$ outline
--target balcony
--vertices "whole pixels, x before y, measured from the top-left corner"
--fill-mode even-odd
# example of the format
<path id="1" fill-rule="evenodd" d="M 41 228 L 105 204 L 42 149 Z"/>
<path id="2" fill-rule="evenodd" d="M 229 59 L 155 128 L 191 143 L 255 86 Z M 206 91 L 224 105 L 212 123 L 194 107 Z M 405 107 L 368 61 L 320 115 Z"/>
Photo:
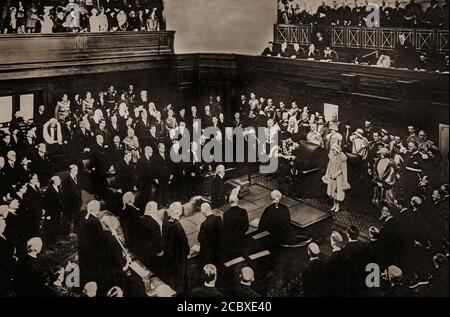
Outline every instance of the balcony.
<path id="1" fill-rule="evenodd" d="M 298 43 L 301 45 L 308 45 L 311 41 L 315 32 L 320 31 L 330 40 L 331 46 L 335 49 L 337 48 L 383 50 L 395 50 L 398 40 L 398 34 L 405 33 L 406 37 L 415 47 L 419 51 L 424 51 L 443 54 L 449 52 L 449 30 L 443 30 L 418 29 L 398 28 L 378 28 L 356 27 L 328 26 L 294 25 L 288 25 L 276 24 L 274 27 L 274 42 L 279 44 L 284 42 L 291 43 Z"/>
<path id="2" fill-rule="evenodd" d="M 85 67 L 88 73 L 90 68 L 92 72 L 101 71 L 115 71 L 117 67 L 126 68 L 126 63 L 133 63 L 135 68 L 137 63 L 146 63 L 156 59 L 161 56 L 166 56 L 174 53 L 174 31 L 161 31 L 157 32 L 125 32 L 103 33 L 66 33 L 44 34 L 8 34 L 0 36 L 0 80 L 4 80 L 20 78 L 32 78 L 73 74 L 79 72 L 80 68 Z"/>

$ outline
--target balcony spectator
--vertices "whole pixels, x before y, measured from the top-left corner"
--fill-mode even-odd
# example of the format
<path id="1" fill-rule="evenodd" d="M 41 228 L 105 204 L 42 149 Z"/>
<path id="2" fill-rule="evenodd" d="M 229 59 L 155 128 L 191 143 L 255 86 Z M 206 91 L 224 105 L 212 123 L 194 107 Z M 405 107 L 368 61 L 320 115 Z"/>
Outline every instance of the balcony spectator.
<path id="1" fill-rule="evenodd" d="M 151 13 L 147 18 L 146 22 L 146 26 L 148 31 L 158 31 L 160 28 L 160 24 L 157 12 L 158 9 L 154 7 Z"/>
<path id="2" fill-rule="evenodd" d="M 269 42 L 267 47 L 264 50 L 262 54 L 264 56 L 270 56 L 268 57 L 276 56 L 275 49 L 274 51 L 274 46 L 273 42 Z"/>

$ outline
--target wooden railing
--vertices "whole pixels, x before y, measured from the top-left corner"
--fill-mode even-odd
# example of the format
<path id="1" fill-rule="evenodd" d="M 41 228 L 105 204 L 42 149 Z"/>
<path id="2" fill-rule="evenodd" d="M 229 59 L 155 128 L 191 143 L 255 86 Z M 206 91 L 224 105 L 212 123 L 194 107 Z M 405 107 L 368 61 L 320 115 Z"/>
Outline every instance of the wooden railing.
<path id="1" fill-rule="evenodd" d="M 65 33 L 43 34 L 5 34 L 0 37 L 0 72 L 2 66 L 28 64 L 26 63 L 59 62 L 78 60 L 102 58 L 106 59 L 111 58 L 138 55 L 165 55 L 174 53 L 174 31 L 161 31 L 159 32 L 125 32 L 103 33 Z"/>
<path id="2" fill-rule="evenodd" d="M 292 43 L 298 43 L 301 45 L 307 45 L 311 42 L 315 33 L 321 31 L 330 41 L 333 48 L 377 49 L 386 50 L 395 50 L 398 41 L 399 34 L 403 33 L 406 37 L 415 47 L 419 51 L 424 51 L 441 53 L 445 53 L 449 51 L 449 30 L 443 30 L 418 29 L 398 28 L 378 28 L 356 27 L 326 26 L 298 25 L 288 25 L 276 24 L 274 27 L 274 41 L 279 44 L 283 42 Z"/>

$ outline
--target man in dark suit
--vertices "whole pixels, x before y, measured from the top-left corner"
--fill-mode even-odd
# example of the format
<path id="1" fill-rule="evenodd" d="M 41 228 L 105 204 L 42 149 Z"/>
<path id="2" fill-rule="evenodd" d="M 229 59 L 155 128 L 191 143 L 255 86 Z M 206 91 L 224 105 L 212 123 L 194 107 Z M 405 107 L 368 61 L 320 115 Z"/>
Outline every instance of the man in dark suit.
<path id="1" fill-rule="evenodd" d="M 212 208 L 218 208 L 223 206 L 226 204 L 225 185 L 224 176 L 225 178 L 225 167 L 222 165 L 218 165 L 216 168 L 215 175 L 212 182 L 211 193 L 211 202 Z"/>
<path id="2" fill-rule="evenodd" d="M 240 283 L 236 290 L 235 291 L 235 297 L 240 298 L 244 297 L 253 298 L 254 298 L 262 296 L 256 292 L 256 291 L 252 289 L 251 284 L 255 281 L 254 272 L 250 267 L 243 267 L 240 272 L 239 277 Z"/>
<path id="3" fill-rule="evenodd" d="M 5 158 L 1 156 L 0 157 L 0 201 L 2 201 L 4 196 L 8 194 L 9 188 L 5 171 Z"/>
<path id="4" fill-rule="evenodd" d="M 326 260 L 324 267 L 323 282 L 324 280 L 326 284 L 324 288 L 324 296 L 331 297 L 345 297 L 349 294 L 348 285 L 348 261 L 346 255 L 342 249 L 343 243 L 343 238 L 341 234 L 336 231 L 334 231 L 331 236 L 330 240 L 332 248 L 332 253 L 330 257 Z"/>
<path id="5" fill-rule="evenodd" d="M 135 189 L 136 182 L 135 181 L 136 174 L 135 173 L 135 168 L 132 161 L 132 152 L 126 152 L 123 159 L 117 164 L 116 169 L 116 184 L 117 188 L 120 193 L 133 192 Z"/>
<path id="6" fill-rule="evenodd" d="M 40 187 L 39 179 L 37 174 L 33 173 L 29 177 L 26 194 L 25 192 L 24 196 L 24 200 L 28 206 L 27 223 L 30 230 L 30 237 L 35 237 L 40 236 L 41 219 L 45 212 L 43 197 L 41 192 Z"/>
<path id="7" fill-rule="evenodd" d="M 153 191 L 155 180 L 155 174 L 158 172 L 156 171 L 153 156 L 153 150 L 151 146 L 146 146 L 144 150 L 144 155 L 140 159 L 138 163 L 138 167 L 139 175 L 138 173 L 140 193 L 142 195 L 142 199 L 145 205 L 149 201 L 154 199 L 153 195 Z"/>
<path id="8" fill-rule="evenodd" d="M 280 202 L 282 196 L 281 192 L 276 190 L 271 193 L 273 203 L 264 210 L 259 222 L 259 230 L 264 231 L 268 231 L 273 237 L 275 242 L 279 245 L 290 247 L 300 247 L 308 244 L 312 239 L 309 237 L 301 236 L 297 235 L 293 229 L 291 222 L 291 215 L 288 207 Z"/>
<path id="9" fill-rule="evenodd" d="M 368 259 L 367 263 L 377 263 L 381 264 L 380 261 L 381 256 L 380 251 L 380 245 L 379 241 L 380 233 L 379 229 L 376 227 L 370 227 L 369 230 L 369 238 L 370 236 L 369 242 L 367 245 L 367 251 L 366 251 Z"/>
<path id="10" fill-rule="evenodd" d="M 113 135 L 112 137 L 111 132 L 106 126 L 106 122 L 103 118 L 99 121 L 99 125 L 94 134 L 97 136 L 98 135 L 102 135 L 104 140 L 104 144 L 109 147 L 112 143 L 112 141 Z"/>
<path id="11" fill-rule="evenodd" d="M 201 211 L 205 218 L 204 222 L 200 225 L 200 229 L 198 235 L 198 240 L 200 244 L 200 249 L 199 256 L 203 265 L 210 264 L 214 264 L 220 273 L 223 263 L 223 245 L 222 238 L 223 226 L 223 222 L 221 217 L 213 214 L 211 207 L 208 203 L 201 204 Z"/>
<path id="12" fill-rule="evenodd" d="M 4 219 L 0 219 L 0 257 L 3 261 L 0 261 L 0 296 L 4 297 L 8 296 L 11 290 L 13 273 L 15 262 L 14 254 L 15 252 L 14 248 L 10 241 L 4 236 L 4 234 L 6 227 L 6 223 Z"/>
<path id="13" fill-rule="evenodd" d="M 218 297 L 223 297 L 223 295 L 216 287 L 217 274 L 217 270 L 215 266 L 211 264 L 208 264 L 203 267 L 202 275 L 202 279 L 204 282 L 204 284 L 191 290 L 191 297 L 211 298 Z"/>
<path id="14" fill-rule="evenodd" d="M 264 50 L 261 55 L 271 57 L 276 56 L 276 52 L 274 50 L 274 46 L 273 42 L 269 42 L 267 47 Z"/>
<path id="15" fill-rule="evenodd" d="M 380 231 L 379 239 L 380 255 L 381 256 L 380 261 L 382 265 L 399 264 L 406 250 L 404 250 L 405 245 L 402 245 L 402 239 L 401 235 L 404 230 L 400 225 L 408 226 L 409 221 L 407 208 L 401 210 L 399 216 L 394 217 L 388 207 L 384 207 L 381 212 L 381 220 L 384 220 L 383 226 Z"/>
<path id="16" fill-rule="evenodd" d="M 107 176 L 106 174 L 111 166 L 111 163 L 109 155 L 109 146 L 104 143 L 104 136 L 101 134 L 96 134 L 96 143 L 92 147 L 92 157 L 91 155 L 92 163 L 92 173 L 91 175 L 93 183 L 95 186 L 95 192 L 99 195 L 103 195 L 105 190 L 107 186 Z"/>
<path id="17" fill-rule="evenodd" d="M 4 168 L 5 178 L 4 180 L 7 185 L 7 188 L 11 188 L 9 187 L 14 186 L 20 181 L 21 174 L 19 168 L 17 163 L 16 165 L 17 156 L 16 152 L 11 150 L 7 152 L 7 161 Z"/>
<path id="18" fill-rule="evenodd" d="M 310 260 L 306 267 L 304 269 L 302 273 L 303 285 L 303 293 L 305 297 L 321 297 L 322 293 L 322 287 L 324 287 L 326 281 L 323 281 L 322 272 L 323 274 L 324 264 L 320 258 L 320 250 L 319 246 L 315 243 L 310 243 L 308 247 L 308 253 Z"/>
<path id="19" fill-rule="evenodd" d="M 86 128 L 84 121 L 80 121 L 79 126 L 74 132 L 74 139 L 76 143 L 79 150 L 79 151 L 83 151 L 85 152 L 89 151 L 92 144 L 92 132 Z"/>
<path id="20" fill-rule="evenodd" d="M 37 146 L 37 150 L 33 158 L 32 157 L 33 163 L 33 168 L 38 175 L 40 182 L 45 186 L 47 185 L 51 175 L 52 175 L 52 166 L 50 162 L 50 160 L 47 154 L 47 148 L 45 144 L 41 143 Z"/>
<path id="21" fill-rule="evenodd" d="M 63 192 L 64 201 L 63 218 L 63 233 L 66 237 L 70 234 L 71 224 L 74 223 L 74 227 L 77 232 L 78 228 L 80 214 L 80 210 L 82 203 L 81 188 L 78 177 L 78 166 L 74 164 L 69 166 L 69 174 L 64 180 L 62 188 Z"/>
<path id="22" fill-rule="evenodd" d="M 46 244 L 49 248 L 53 247 L 56 242 L 58 237 L 61 232 L 61 220 L 63 212 L 63 198 L 61 188 L 61 179 L 57 176 L 53 176 L 50 181 L 50 185 L 44 193 L 44 206 L 46 211 L 45 218 L 44 226 L 45 234 L 45 240 Z"/>
<path id="23" fill-rule="evenodd" d="M 172 165 L 169 157 L 167 156 L 164 143 L 159 143 L 158 148 L 158 153 L 155 154 L 155 166 L 157 171 L 158 171 L 156 183 L 157 183 L 157 196 L 160 204 L 164 205 L 163 206 L 168 204 L 170 199 L 170 185 L 174 177 L 172 169 Z"/>
<path id="24" fill-rule="evenodd" d="M 349 273 L 350 281 L 349 288 L 351 296 L 361 296 L 361 292 L 366 289 L 365 280 L 365 269 L 368 263 L 368 259 L 366 252 L 367 251 L 366 247 L 362 242 L 358 241 L 359 235 L 359 229 L 353 225 L 348 228 L 347 233 L 348 239 L 348 243 L 343 250 L 349 262 Z"/>
<path id="25" fill-rule="evenodd" d="M 231 208 L 224 212 L 223 216 L 224 248 L 227 254 L 233 257 L 240 256 L 245 248 L 245 243 L 246 233 L 249 228 L 249 220 L 247 211 L 239 206 L 239 198 L 235 195 L 231 195 L 230 200 Z"/>
<path id="26" fill-rule="evenodd" d="M 149 202 L 146 207 L 144 214 L 140 219 L 139 244 L 137 248 L 139 257 L 146 266 L 150 268 L 156 275 L 162 275 L 163 240 L 162 233 L 162 229 L 164 214 L 164 210 L 158 210 L 158 206 L 156 202 Z"/>

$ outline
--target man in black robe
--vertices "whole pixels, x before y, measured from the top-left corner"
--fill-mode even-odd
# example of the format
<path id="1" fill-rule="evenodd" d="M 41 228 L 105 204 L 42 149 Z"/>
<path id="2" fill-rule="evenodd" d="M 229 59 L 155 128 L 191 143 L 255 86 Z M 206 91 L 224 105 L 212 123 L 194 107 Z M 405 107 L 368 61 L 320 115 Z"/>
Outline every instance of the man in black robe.
<path id="1" fill-rule="evenodd" d="M 188 266 L 188 257 L 190 250 L 186 234 L 179 220 L 182 213 L 182 207 L 181 203 L 173 203 L 168 210 L 168 218 L 163 225 L 164 257 L 165 281 L 176 291 L 178 296 L 186 296 L 189 292 L 190 286 Z"/>
<path id="2" fill-rule="evenodd" d="M 94 200 L 89 203 L 87 207 L 87 213 L 85 217 L 81 218 L 79 226 L 78 239 L 78 255 L 80 270 L 81 284 L 85 286 L 85 283 L 94 281 L 95 282 L 102 280 L 103 269 L 101 263 L 101 258 L 104 244 L 102 240 L 103 232 L 103 228 L 98 218 L 98 215 L 100 211 L 100 202 Z"/>
<path id="3" fill-rule="evenodd" d="M 45 292 L 45 275 L 41 268 L 42 267 L 38 262 L 38 256 L 42 249 L 42 240 L 38 237 L 34 237 L 27 242 L 27 254 L 20 258 L 17 264 L 17 271 L 15 275 L 15 285 L 16 295 L 19 297 L 42 297 Z"/>
<path id="4" fill-rule="evenodd" d="M 223 244 L 222 239 L 223 225 L 223 221 L 221 217 L 213 214 L 211 207 L 207 202 L 201 205 L 201 211 L 205 218 L 204 222 L 200 225 L 200 229 L 198 235 L 198 240 L 200 244 L 200 250 L 199 254 L 201 265 L 211 264 L 215 265 L 219 272 L 221 272 L 223 264 Z"/>
<path id="5" fill-rule="evenodd" d="M 309 243 L 312 239 L 309 237 L 297 235 L 291 223 L 291 215 L 288 207 L 280 202 L 282 195 L 280 191 L 274 190 L 271 195 L 273 203 L 264 210 L 259 222 L 259 231 L 268 231 L 273 237 L 275 242 L 280 245 L 288 247 L 300 247 Z"/>
<path id="6" fill-rule="evenodd" d="M 139 235 L 139 239 L 137 251 L 137 255 L 146 266 L 148 268 L 154 273 L 160 277 L 162 273 L 163 245 L 163 238 L 162 234 L 163 224 L 164 210 L 158 210 L 158 206 L 156 202 L 149 202 L 145 209 L 144 215 L 140 218 Z"/>
<path id="7" fill-rule="evenodd" d="M 235 195 L 231 195 L 230 200 L 231 208 L 224 212 L 223 217 L 223 230 L 224 236 L 223 240 L 224 246 L 224 250 L 226 254 L 232 257 L 238 256 L 245 252 L 246 244 L 245 240 L 247 232 L 249 228 L 249 223 L 248 212 L 244 209 L 239 206 L 239 198 Z"/>

